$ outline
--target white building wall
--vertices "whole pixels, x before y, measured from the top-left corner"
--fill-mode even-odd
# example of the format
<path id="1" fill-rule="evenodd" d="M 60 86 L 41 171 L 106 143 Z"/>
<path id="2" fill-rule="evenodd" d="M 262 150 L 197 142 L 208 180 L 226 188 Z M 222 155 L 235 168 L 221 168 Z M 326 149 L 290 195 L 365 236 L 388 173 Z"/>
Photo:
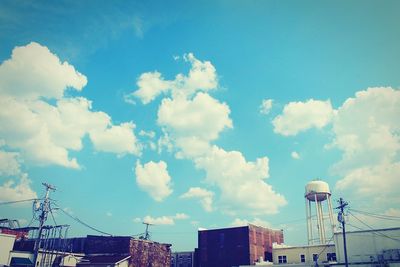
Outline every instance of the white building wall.
<path id="1" fill-rule="evenodd" d="M 396 253 L 400 251 L 400 226 L 399 228 L 395 228 L 371 230 L 362 231 L 346 232 L 347 255 L 349 263 L 365 262 L 378 261 L 378 257 L 384 257 L 388 258 L 389 254 L 393 254 L 392 258 L 396 258 Z M 338 262 L 344 262 L 344 254 L 342 233 L 335 233 L 336 255 L 337 253 Z M 391 253 L 387 252 L 392 249 Z"/>
<path id="2" fill-rule="evenodd" d="M 4 265 L 8 265 L 9 255 L 10 255 L 10 251 L 12 251 L 14 245 L 15 237 L 16 236 L 12 235 L 0 233 L 0 266 Z"/>
<path id="3" fill-rule="evenodd" d="M 313 245 L 307 246 L 285 247 L 273 248 L 273 262 L 275 266 L 275 264 L 284 265 L 279 263 L 279 256 L 286 256 L 287 262 L 286 264 L 290 264 L 291 266 L 294 264 L 307 265 L 309 266 L 314 265 L 313 254 L 319 254 L 318 263 L 326 262 L 328 261 L 327 257 L 327 253 L 336 253 L 335 245 L 331 244 L 327 244 L 325 245 Z M 301 263 L 300 255 L 305 255 L 305 263 Z"/>

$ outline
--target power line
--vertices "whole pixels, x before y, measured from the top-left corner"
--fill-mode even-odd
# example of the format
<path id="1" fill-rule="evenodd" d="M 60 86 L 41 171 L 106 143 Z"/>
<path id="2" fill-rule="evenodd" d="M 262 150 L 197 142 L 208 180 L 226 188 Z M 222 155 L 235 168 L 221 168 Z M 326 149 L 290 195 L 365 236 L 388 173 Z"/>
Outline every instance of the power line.
<path id="1" fill-rule="evenodd" d="M 367 227 L 371 230 L 372 230 L 372 232 L 383 237 L 396 241 L 400 242 L 400 239 L 393 238 L 382 233 L 377 231 L 373 228 L 364 222 L 349 211 L 349 214 L 352 216 L 361 223 Z"/>
<path id="2" fill-rule="evenodd" d="M 41 200 L 39 199 L 33 198 L 35 199 L 28 199 L 22 200 L 12 201 L 4 202 L 0 202 L 0 205 L 17 204 L 16 203 L 28 202 L 30 201 Z"/>
<path id="3" fill-rule="evenodd" d="M 78 218 L 70 214 L 61 208 L 60 209 L 61 211 L 69 217 L 81 224 L 99 233 L 101 233 L 109 236 L 113 236 L 112 234 L 102 231 L 96 228 L 91 226 L 88 224 L 84 222 Z"/>
<path id="4" fill-rule="evenodd" d="M 379 218 L 379 219 L 394 220 L 400 220 L 400 217 L 396 216 L 387 215 L 377 214 L 369 212 L 358 210 L 353 209 L 349 209 L 349 210 L 365 215 L 372 217 Z"/>

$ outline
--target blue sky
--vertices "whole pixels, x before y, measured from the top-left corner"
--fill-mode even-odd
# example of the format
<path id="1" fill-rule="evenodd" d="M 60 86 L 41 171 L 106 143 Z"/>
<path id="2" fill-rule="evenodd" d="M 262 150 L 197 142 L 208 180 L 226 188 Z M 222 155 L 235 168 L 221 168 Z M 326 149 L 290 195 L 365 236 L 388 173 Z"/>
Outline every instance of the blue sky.
<path id="1" fill-rule="evenodd" d="M 334 1 L 169 1 L 57 1 L 2 1 L 0 11 L 0 126 L 0 201 L 10 201 L 43 196 L 42 181 L 54 184 L 58 189 L 52 196 L 60 207 L 93 226 L 116 235 L 135 235 L 143 232 L 142 220 L 155 223 L 151 228 L 153 240 L 172 243 L 174 250 L 191 250 L 197 245 L 197 228 L 225 227 L 250 222 L 284 230 L 286 243 L 306 244 L 304 186 L 310 180 L 320 178 L 328 182 L 335 200 L 343 196 L 353 208 L 399 217 L 400 129 L 400 34 L 398 13 L 399 1 Z M 0 206 L 2 217 L 15 218 L 26 224 L 31 220 L 31 206 L 19 204 L 14 206 Z M 97 234 L 55 210 L 57 223 L 70 223 L 72 236 Z M 368 221 L 371 225 L 384 227 L 384 222 Z"/>

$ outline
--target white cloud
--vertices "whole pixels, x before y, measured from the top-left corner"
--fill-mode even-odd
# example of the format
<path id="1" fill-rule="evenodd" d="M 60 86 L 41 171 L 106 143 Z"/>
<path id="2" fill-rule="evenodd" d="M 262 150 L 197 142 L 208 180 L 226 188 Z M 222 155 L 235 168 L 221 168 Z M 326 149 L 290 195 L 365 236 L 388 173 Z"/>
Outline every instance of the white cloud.
<path id="1" fill-rule="evenodd" d="M 160 125 L 165 127 L 177 137 L 190 137 L 194 136 L 207 141 L 216 139 L 221 131 L 226 128 L 232 128 L 232 122 L 229 117 L 230 109 L 225 103 L 221 103 L 207 94 L 203 93 L 199 93 L 191 100 L 182 97 L 178 97 L 173 99 L 167 98 L 163 99 L 163 100 L 158 111 L 158 122 Z"/>
<path id="2" fill-rule="evenodd" d="M 139 78 L 137 82 L 139 89 L 133 93 L 133 96 L 139 98 L 143 104 L 147 104 L 153 100 L 159 95 L 164 92 L 168 91 L 171 87 L 171 82 L 165 81 L 159 72 L 156 71 L 154 72 L 143 73 Z"/>
<path id="3" fill-rule="evenodd" d="M 183 213 L 177 213 L 174 217 L 174 219 L 181 220 L 188 219 L 189 217 L 187 214 Z"/>
<path id="4" fill-rule="evenodd" d="M 86 77 L 75 70 L 69 63 L 60 61 L 56 55 L 51 53 L 47 48 L 36 43 L 32 43 L 26 46 L 15 48 L 11 59 L 7 60 L 0 65 L 0 125 L 0 136 L 7 147 L 11 150 L 19 152 L 21 161 L 38 165 L 54 164 L 75 169 L 80 167 L 76 158 L 70 157 L 69 152 L 82 150 L 82 140 L 88 133 L 95 148 L 102 151 L 120 154 L 128 153 L 138 155 L 140 154 L 140 147 L 133 132 L 134 123 L 123 123 L 119 125 L 113 125 L 110 116 L 103 112 L 92 110 L 91 102 L 83 97 L 65 97 L 65 91 L 71 89 L 79 91 L 86 85 Z"/>
<path id="5" fill-rule="evenodd" d="M 298 152 L 294 151 L 292 152 L 291 153 L 291 157 L 294 159 L 300 159 L 300 154 L 299 156 Z"/>
<path id="6" fill-rule="evenodd" d="M 158 163 L 151 161 L 143 165 L 141 165 L 139 161 L 137 161 L 135 171 L 136 177 L 136 181 L 139 187 L 150 195 L 154 199 L 157 201 L 161 201 L 172 193 L 171 184 L 171 178 L 167 170 L 167 164 L 163 161 L 158 162 Z"/>
<path id="7" fill-rule="evenodd" d="M 114 125 L 109 128 L 103 129 L 100 131 L 91 131 L 90 136 L 91 140 L 98 151 L 109 152 L 120 154 L 128 153 L 131 154 L 139 155 L 141 150 L 140 146 L 138 144 L 136 137 L 133 132 L 135 125 L 131 122 L 123 123 L 119 125 L 115 126 Z"/>
<path id="8" fill-rule="evenodd" d="M 19 154 L 15 152 L 8 152 L 0 150 L 0 177 L 7 176 L 14 176 L 20 173 L 20 164 L 18 158 Z"/>
<path id="9" fill-rule="evenodd" d="M 338 110 L 333 123 L 334 140 L 330 147 L 335 147 L 343 151 L 342 159 L 332 167 L 333 172 L 344 177 L 338 181 L 336 185 L 338 190 L 352 192 L 352 197 L 368 197 L 375 201 L 381 201 L 390 202 L 391 199 L 396 203 L 400 203 L 397 190 L 400 186 L 400 181 L 398 177 L 400 170 L 399 154 L 400 150 L 400 126 L 399 122 L 400 112 L 400 91 L 392 88 L 370 88 L 366 90 L 357 92 L 354 98 L 348 98 Z M 386 197 L 381 197 L 383 191 Z"/>
<path id="10" fill-rule="evenodd" d="M 16 201 L 28 199 L 32 199 L 37 198 L 37 193 L 32 190 L 31 185 L 31 181 L 28 179 L 26 174 L 22 174 L 19 181 L 20 182 L 16 183 L 12 180 L 9 180 L 3 184 L 0 188 L 0 201 Z"/>
<path id="11" fill-rule="evenodd" d="M 205 211 L 209 212 L 213 210 L 212 205 L 213 201 L 214 193 L 208 190 L 198 187 L 191 187 L 188 191 L 180 196 L 180 198 L 186 199 L 193 198 L 197 198 Z"/>
<path id="12" fill-rule="evenodd" d="M 259 218 L 255 218 L 251 221 L 249 221 L 245 219 L 236 218 L 231 224 L 231 226 L 247 226 L 248 224 L 252 224 L 258 226 L 264 227 L 266 228 L 270 228 L 272 227 L 270 223 L 266 221 Z"/>
<path id="13" fill-rule="evenodd" d="M 67 62 L 61 62 L 59 58 L 50 52 L 48 48 L 32 41 L 29 45 L 14 48 L 11 58 L 3 62 L 0 66 L 0 94 L 12 95 L 16 98 L 34 100 L 40 97 L 61 99 L 64 95 L 64 91 L 70 88 L 80 91 L 86 85 L 87 81 L 86 77 L 74 69 L 74 67 Z"/>
<path id="14" fill-rule="evenodd" d="M 191 63 L 191 68 L 188 75 L 180 74 L 176 75 L 175 80 L 165 80 L 158 71 L 142 73 L 137 82 L 138 90 L 130 94 L 126 97 L 131 103 L 131 96 L 138 98 L 142 101 L 143 104 L 147 104 L 155 99 L 159 95 L 163 93 L 172 92 L 173 95 L 180 95 L 184 97 L 187 97 L 192 95 L 198 91 L 203 91 L 205 92 L 211 90 L 216 89 L 218 85 L 218 81 L 216 71 L 213 65 L 208 61 L 201 61 L 195 58 L 194 54 L 190 53 L 183 56 L 185 61 Z"/>
<path id="15" fill-rule="evenodd" d="M 163 216 L 154 218 L 150 216 L 145 216 L 143 219 L 144 222 L 147 223 L 157 225 L 174 225 L 175 223 L 173 218 L 168 216 Z"/>
<path id="16" fill-rule="evenodd" d="M 262 102 L 262 103 L 259 108 L 261 114 L 267 115 L 270 111 L 272 107 L 273 101 L 272 99 L 264 99 Z"/>
<path id="17" fill-rule="evenodd" d="M 334 115 L 334 111 L 329 100 L 325 101 L 320 101 L 311 99 L 306 102 L 291 102 L 286 105 L 285 106 L 282 114 L 274 118 L 273 123 L 274 128 L 274 132 L 286 136 L 295 135 L 310 128 L 314 127 L 319 129 L 325 126 L 330 123 Z"/>
<path id="18" fill-rule="evenodd" d="M 255 214 L 269 214 L 276 213 L 279 207 L 286 204 L 285 198 L 274 191 L 271 186 L 263 180 L 268 177 L 268 158 L 260 158 L 255 162 L 247 162 L 239 151 L 228 152 L 212 145 L 213 141 L 217 140 L 223 130 L 233 128 L 229 106 L 210 96 L 207 92 L 218 88 L 218 81 L 216 71 L 210 62 L 197 60 L 191 53 L 184 56 L 184 60 L 190 62 L 192 67 L 188 75 L 178 74 L 174 80 L 165 80 L 160 73 L 147 73 L 144 85 L 139 83 L 139 89 L 133 94 L 139 97 L 143 103 L 147 103 L 163 92 L 170 94 L 162 100 L 158 110 L 158 123 L 162 128 L 164 134 L 159 140 L 158 145 L 159 153 L 165 148 L 170 152 L 175 152 L 176 158 L 192 160 L 198 169 L 206 170 L 206 179 L 211 185 L 220 188 L 221 196 L 219 201 L 226 212 L 246 211 Z M 202 195 L 197 191 L 198 197 L 206 210 L 212 210 L 212 199 L 209 193 Z M 194 191 L 188 191 L 185 196 L 194 196 Z"/>
<path id="19" fill-rule="evenodd" d="M 219 186 L 221 193 L 221 201 L 226 210 L 233 212 L 243 210 L 253 215 L 272 214 L 277 213 L 279 208 L 287 203 L 285 198 L 273 190 L 271 185 L 266 183 L 265 179 L 269 177 L 269 165 L 267 157 L 259 158 L 254 162 L 248 162 L 240 152 L 236 151 L 226 151 L 216 146 L 214 146 L 209 153 L 203 156 L 195 159 L 196 168 L 202 169 L 206 171 L 206 179 L 210 184 Z"/>
<path id="20" fill-rule="evenodd" d="M 184 220 L 189 218 L 190 217 L 183 213 L 177 213 L 177 214 L 173 216 L 169 216 L 153 217 L 148 215 L 143 218 L 143 222 L 156 225 L 173 225 L 175 224 L 175 220 Z"/>
<path id="21" fill-rule="evenodd" d="M 108 217 L 112 217 L 113 214 L 110 212 L 106 212 L 106 216 Z"/>
<path id="22" fill-rule="evenodd" d="M 140 136 L 144 136 L 152 139 L 155 137 L 155 132 L 153 131 L 147 131 L 141 130 L 139 133 Z"/>

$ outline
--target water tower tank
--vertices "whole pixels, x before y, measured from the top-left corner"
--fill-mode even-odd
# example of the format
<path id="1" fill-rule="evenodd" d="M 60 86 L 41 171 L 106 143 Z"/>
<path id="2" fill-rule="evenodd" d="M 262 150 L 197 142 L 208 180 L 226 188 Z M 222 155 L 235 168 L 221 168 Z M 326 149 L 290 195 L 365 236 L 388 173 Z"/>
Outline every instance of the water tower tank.
<path id="1" fill-rule="evenodd" d="M 306 185 L 305 190 L 305 197 L 310 201 L 315 201 L 316 198 L 317 200 L 318 201 L 322 201 L 326 200 L 328 195 L 330 196 L 331 194 L 329 187 L 329 186 L 326 182 L 318 180 L 313 180 L 315 181 L 311 181 Z"/>
<path id="2" fill-rule="evenodd" d="M 305 187 L 305 194 L 307 223 L 308 241 L 308 245 L 317 244 L 324 244 L 328 242 L 326 238 L 327 233 L 329 237 L 329 232 L 333 235 L 335 228 L 333 217 L 333 213 L 331 201 L 331 194 L 329 186 L 326 182 L 319 180 L 314 180 L 307 183 Z M 326 220 L 329 220 L 329 224 L 332 231 L 327 231 L 325 230 L 329 230 L 325 228 Z M 313 235 L 316 231 L 317 236 Z"/>

